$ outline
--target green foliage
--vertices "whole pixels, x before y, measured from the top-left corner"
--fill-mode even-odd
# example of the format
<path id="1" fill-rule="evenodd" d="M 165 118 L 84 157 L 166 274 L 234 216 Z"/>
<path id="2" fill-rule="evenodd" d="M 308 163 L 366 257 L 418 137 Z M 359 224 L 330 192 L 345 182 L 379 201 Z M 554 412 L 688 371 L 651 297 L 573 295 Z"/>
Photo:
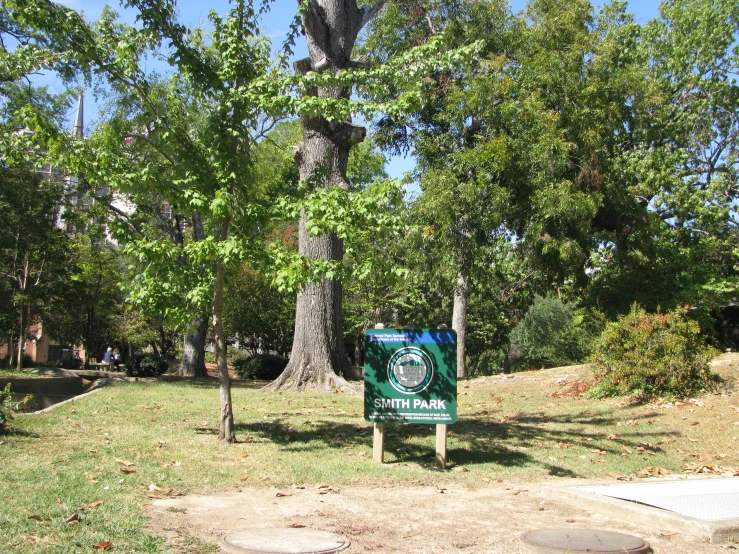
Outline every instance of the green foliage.
<path id="1" fill-rule="evenodd" d="M 228 340 L 238 340 L 242 348 L 249 348 L 254 355 L 259 348 L 284 354 L 289 352 L 292 341 L 295 322 L 295 296 L 286 292 L 282 292 L 271 286 L 268 277 L 245 264 L 228 275 L 227 284 L 224 296 L 224 333 Z M 294 232 L 293 227 L 276 230 L 289 236 Z"/>
<path id="2" fill-rule="evenodd" d="M 167 362 L 153 354 L 149 353 L 132 355 L 125 365 L 125 371 L 127 376 L 132 377 L 156 377 L 166 372 L 168 368 Z"/>
<path id="3" fill-rule="evenodd" d="M 75 356 L 69 355 L 65 355 L 59 363 L 59 367 L 63 369 L 79 369 L 82 364 L 82 360 Z"/>
<path id="4" fill-rule="evenodd" d="M 563 302 L 556 294 L 545 297 L 537 295 L 522 321 L 511 334 L 511 345 L 517 356 L 513 366 L 521 369 L 559 366 L 583 362 L 589 356 L 593 338 L 598 335 L 602 327 L 597 316 L 580 313 L 573 304 Z"/>
<path id="5" fill-rule="evenodd" d="M 687 309 L 681 308 L 665 313 L 650 314 L 635 303 L 629 314 L 619 317 L 617 321 L 608 323 L 601 336 L 596 340 L 593 361 L 593 370 L 597 383 L 591 394 L 598 396 L 610 396 L 630 394 L 640 399 L 648 399 L 661 396 L 688 397 L 700 392 L 713 389 L 718 382 L 718 377 L 709 370 L 709 362 L 717 352 L 706 345 L 700 333 L 699 324 L 687 317 Z"/>
<path id="6" fill-rule="evenodd" d="M 271 354 L 260 354 L 245 358 L 238 356 L 232 357 L 231 362 L 234 367 L 242 379 L 259 380 L 274 380 L 283 372 L 289 360 L 286 358 Z"/>
<path id="7" fill-rule="evenodd" d="M 9 368 L 17 366 L 17 352 L 15 351 L 6 356 L 2 363 Z M 25 353 L 23 353 L 21 357 L 21 368 L 32 368 L 36 366 L 36 365 L 31 356 Z"/>
<path id="8" fill-rule="evenodd" d="M 7 383 L 4 390 L 0 391 L 0 434 L 9 428 L 9 423 L 13 418 L 14 414 L 24 406 L 33 402 L 33 398 L 30 394 L 25 396 L 22 402 L 14 402 L 12 396 L 11 384 Z"/>
<path id="9" fill-rule="evenodd" d="M 252 356 L 248 354 L 238 353 L 230 356 L 229 363 L 234 369 L 240 377 L 244 374 L 247 363 Z"/>

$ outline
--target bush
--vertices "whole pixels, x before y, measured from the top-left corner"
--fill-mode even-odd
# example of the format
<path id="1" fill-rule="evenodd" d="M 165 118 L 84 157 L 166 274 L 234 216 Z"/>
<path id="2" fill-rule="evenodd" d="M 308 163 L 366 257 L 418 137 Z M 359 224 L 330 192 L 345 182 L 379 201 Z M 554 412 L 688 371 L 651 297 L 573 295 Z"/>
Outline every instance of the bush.
<path id="1" fill-rule="evenodd" d="M 239 365 L 238 367 L 234 361 L 237 356 L 232 357 L 231 363 L 242 379 L 259 380 L 274 380 L 283 372 L 289 359 L 270 354 L 262 354 L 254 356 L 248 357 L 243 361 L 239 357 L 237 361 Z"/>
<path id="2" fill-rule="evenodd" d="M 77 357 L 68 355 L 63 357 L 59 363 L 59 367 L 63 369 L 79 369 L 82 364 L 82 360 Z"/>
<path id="3" fill-rule="evenodd" d="M 168 365 L 166 361 L 158 357 L 154 354 L 148 353 L 132 355 L 125 365 L 125 371 L 127 376 L 132 377 L 156 377 L 167 371 Z"/>
<path id="4" fill-rule="evenodd" d="M 33 397 L 27 394 L 22 402 L 15 402 L 12 397 L 11 384 L 7 382 L 5 389 L 0 392 L 0 433 L 6 431 L 9 426 L 9 422 L 13 419 L 14 413 L 21 409 L 22 405 L 26 405 L 33 402 Z"/>
<path id="5" fill-rule="evenodd" d="M 469 369 L 470 376 L 487 375 L 492 375 L 500 373 L 502 371 L 505 354 L 502 350 L 485 350 L 475 359 L 471 362 Z"/>
<path id="6" fill-rule="evenodd" d="M 22 362 L 21 367 L 24 368 L 32 368 L 36 366 L 36 364 L 31 357 L 31 356 L 25 353 L 22 353 L 21 362 Z M 2 362 L 5 367 L 11 369 L 15 369 L 16 365 L 16 354 L 15 352 L 11 355 L 6 356 Z"/>
<path id="7" fill-rule="evenodd" d="M 563 302 L 555 295 L 543 297 L 537 295 L 533 303 L 518 326 L 511 333 L 511 347 L 516 356 L 511 358 L 515 369 L 550 367 L 583 362 L 591 353 L 593 338 L 602 332 L 602 315 L 587 313 L 577 310 L 573 304 Z"/>
<path id="8" fill-rule="evenodd" d="M 231 356 L 229 362 L 239 376 L 241 376 L 244 374 L 246 365 L 251 357 L 247 354 L 238 353 Z"/>
<path id="9" fill-rule="evenodd" d="M 682 308 L 666 313 L 649 314 L 635 303 L 629 314 L 607 325 L 601 336 L 596 340 L 593 361 L 593 369 L 597 384 L 591 391 L 592 396 L 600 397 L 630 394 L 644 400 L 660 396 L 675 397 L 689 397 L 698 392 L 713 389 L 721 379 L 709 370 L 709 361 L 718 353 L 703 341 L 698 323 L 688 318 L 686 309 Z"/>

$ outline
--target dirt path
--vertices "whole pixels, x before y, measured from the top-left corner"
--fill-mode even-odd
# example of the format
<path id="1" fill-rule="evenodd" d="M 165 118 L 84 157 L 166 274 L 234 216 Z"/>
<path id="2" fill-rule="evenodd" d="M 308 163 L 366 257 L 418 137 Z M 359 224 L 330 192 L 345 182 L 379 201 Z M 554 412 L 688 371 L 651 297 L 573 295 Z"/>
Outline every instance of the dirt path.
<path id="1" fill-rule="evenodd" d="M 650 542 L 656 554 L 689 554 L 726 552 L 736 547 L 709 544 L 702 538 L 681 533 L 682 529 L 667 529 L 651 525 L 648 520 L 641 526 L 614 520 L 596 512 L 597 508 L 581 509 L 549 499 L 547 493 L 554 486 L 574 486 L 585 482 L 570 480 L 533 483 L 495 483 L 473 490 L 454 485 L 442 491 L 429 487 L 411 487 L 319 489 L 314 486 L 278 490 L 245 488 L 240 492 L 208 496 L 192 496 L 154 501 L 149 512 L 152 532 L 166 537 L 175 552 L 201 552 L 198 547 L 184 546 L 191 535 L 214 545 L 226 532 L 251 527 L 281 527 L 300 526 L 338 533 L 350 539 L 353 545 L 345 552 L 363 552 L 415 554 L 459 553 L 474 554 L 510 554 L 522 552 L 518 536 L 529 530 L 544 528 L 587 528 L 616 531 L 640 536 Z M 290 495 L 278 497 L 278 492 Z"/>

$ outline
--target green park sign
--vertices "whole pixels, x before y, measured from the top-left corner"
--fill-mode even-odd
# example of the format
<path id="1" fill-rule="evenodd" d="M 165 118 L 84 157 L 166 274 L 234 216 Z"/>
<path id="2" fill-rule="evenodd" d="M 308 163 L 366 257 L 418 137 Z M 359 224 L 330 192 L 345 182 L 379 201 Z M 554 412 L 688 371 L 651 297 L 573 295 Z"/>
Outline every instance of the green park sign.
<path id="1" fill-rule="evenodd" d="M 426 424 L 454 424 L 457 419 L 457 397 L 456 364 L 457 345 L 456 332 L 448 329 L 372 329 L 366 333 L 365 376 L 365 392 L 364 396 L 365 416 L 366 421 L 381 423 L 392 422 Z"/>

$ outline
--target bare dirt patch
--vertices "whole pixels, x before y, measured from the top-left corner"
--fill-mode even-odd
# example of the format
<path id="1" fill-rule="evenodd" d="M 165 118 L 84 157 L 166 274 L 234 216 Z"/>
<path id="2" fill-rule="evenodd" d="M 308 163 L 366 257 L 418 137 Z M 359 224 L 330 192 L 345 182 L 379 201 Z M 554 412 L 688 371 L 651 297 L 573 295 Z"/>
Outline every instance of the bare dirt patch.
<path id="1" fill-rule="evenodd" d="M 453 484 L 442 490 L 432 487 L 402 487 L 323 489 L 314 486 L 273 489 L 245 488 L 241 491 L 210 496 L 192 496 L 154 501 L 149 510 L 151 532 L 164 536 L 175 552 L 204 552 L 203 547 L 181 545 L 193 536 L 215 547 L 220 537 L 233 530 L 255 527 L 265 528 L 304 527 L 341 534 L 353 543 L 347 552 L 509 554 L 522 551 L 518 536 L 529 530 L 544 528 L 584 528 L 616 531 L 640 536 L 650 542 L 656 553 L 687 554 L 727 552 L 726 546 L 708 544 L 703 538 L 684 534 L 682 529 L 667 529 L 645 522 L 642 526 L 618 521 L 597 512 L 597 507 L 576 508 L 548 499 L 547 491 L 556 486 L 586 484 L 583 480 L 494 483 L 474 490 Z"/>

